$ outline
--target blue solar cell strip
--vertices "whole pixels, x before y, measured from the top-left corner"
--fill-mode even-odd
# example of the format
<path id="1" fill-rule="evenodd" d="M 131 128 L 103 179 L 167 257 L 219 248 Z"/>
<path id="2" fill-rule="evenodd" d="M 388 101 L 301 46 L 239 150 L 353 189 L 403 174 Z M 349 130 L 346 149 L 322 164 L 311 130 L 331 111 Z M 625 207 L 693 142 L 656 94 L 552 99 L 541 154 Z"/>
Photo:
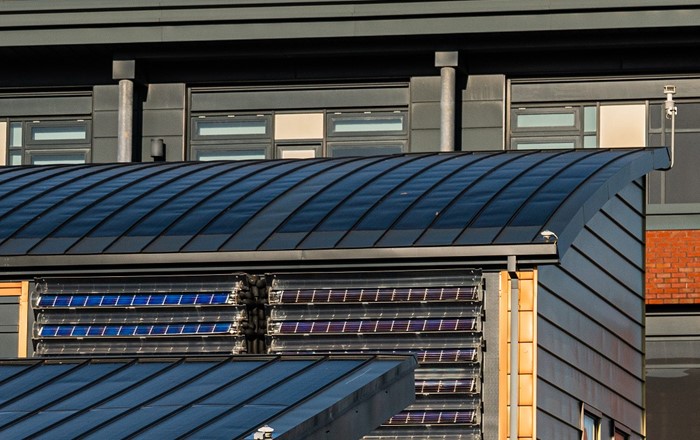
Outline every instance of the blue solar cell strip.
<path id="1" fill-rule="evenodd" d="M 468 287 L 417 288 L 336 289 L 302 289 L 277 291 L 271 293 L 271 302 L 286 304 L 303 303 L 345 303 L 368 302 L 393 302 L 397 301 L 406 302 L 439 301 L 474 301 L 478 299 L 478 290 L 476 286 Z"/>
<path id="2" fill-rule="evenodd" d="M 225 334 L 229 334 L 236 331 L 237 325 L 230 323 L 200 323 L 196 324 L 175 324 L 153 325 L 144 324 L 132 325 L 44 325 L 40 327 L 38 333 L 40 337 L 55 338 L 90 337 L 121 337 L 144 336 L 169 336 L 192 335 Z"/>
<path id="3" fill-rule="evenodd" d="M 132 307 L 141 306 L 145 307 L 162 306 L 205 305 L 226 305 L 232 303 L 231 295 L 227 293 L 189 293 L 185 294 L 114 294 L 102 295 L 97 294 L 85 295 L 43 295 L 39 298 L 38 307 L 43 308 L 65 308 L 88 307 Z"/>
<path id="4" fill-rule="evenodd" d="M 421 319 L 391 320 L 331 321 L 291 321 L 279 323 L 273 329 L 276 334 L 332 334 L 355 333 L 396 333 L 415 332 L 472 331 L 476 329 L 477 320 L 473 318 L 465 318 L 461 319 Z"/>

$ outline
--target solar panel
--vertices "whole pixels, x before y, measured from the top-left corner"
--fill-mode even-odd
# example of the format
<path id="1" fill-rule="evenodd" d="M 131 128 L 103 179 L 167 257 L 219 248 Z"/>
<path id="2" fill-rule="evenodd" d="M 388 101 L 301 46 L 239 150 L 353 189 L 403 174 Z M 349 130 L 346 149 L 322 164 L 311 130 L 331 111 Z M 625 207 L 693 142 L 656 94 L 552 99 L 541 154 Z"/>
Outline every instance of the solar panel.
<path id="1" fill-rule="evenodd" d="M 477 391 L 476 378 L 472 377 L 471 378 L 459 379 L 449 379 L 445 380 L 437 379 L 426 379 L 422 380 L 418 379 L 415 382 L 416 393 L 421 394 L 472 394 Z"/>
<path id="2" fill-rule="evenodd" d="M 460 411 L 404 411 L 390 418 L 384 425 L 394 425 L 474 425 L 477 421 L 476 410 L 462 410 Z"/>
<path id="3" fill-rule="evenodd" d="M 219 293 L 179 293 L 157 294 L 138 294 L 134 293 L 118 294 L 110 294 L 72 295 L 68 294 L 54 295 L 41 295 L 38 300 L 37 307 L 42 308 L 54 308 L 67 307 L 71 308 L 82 307 L 128 307 L 171 306 L 194 305 L 226 305 L 235 303 L 235 297 L 231 293 L 221 292 Z"/>
<path id="4" fill-rule="evenodd" d="M 477 286 L 462 287 L 418 288 L 406 288 L 326 289 L 302 289 L 273 291 L 270 295 L 270 304 L 319 303 L 374 302 L 399 302 L 448 301 L 475 301 L 479 299 L 479 290 Z"/>
<path id="5" fill-rule="evenodd" d="M 366 333 L 394 333 L 411 332 L 474 331 L 477 327 L 477 320 L 473 318 L 465 318 L 461 319 L 428 319 L 378 320 L 336 321 L 288 321 L 272 324 L 270 329 L 272 334 L 294 334 L 301 333 L 305 334 Z"/>
<path id="6" fill-rule="evenodd" d="M 236 325 L 231 323 L 204 323 L 200 324 L 178 324 L 156 325 L 143 324 L 135 325 L 42 325 L 37 330 L 37 336 L 46 338 L 57 337 L 121 337 L 144 336 L 181 335 L 200 335 L 233 333 L 238 330 Z"/>

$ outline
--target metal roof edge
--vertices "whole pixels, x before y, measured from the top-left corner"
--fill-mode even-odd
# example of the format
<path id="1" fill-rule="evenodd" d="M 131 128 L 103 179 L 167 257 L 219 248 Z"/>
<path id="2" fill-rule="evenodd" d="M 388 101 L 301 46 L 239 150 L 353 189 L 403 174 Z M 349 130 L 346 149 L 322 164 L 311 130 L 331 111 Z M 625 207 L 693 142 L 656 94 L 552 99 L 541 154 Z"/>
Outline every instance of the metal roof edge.
<path id="1" fill-rule="evenodd" d="M 460 246 L 336 249 L 316 249 L 273 251 L 198 252 L 170 253 L 144 253 L 140 254 L 28 255 L 4 256 L 0 258 L 0 268 L 15 268 L 24 267 L 33 269 L 70 266 L 89 267 L 102 266 L 190 264 L 223 263 L 231 263 L 235 264 L 292 262 L 313 264 L 331 261 L 343 261 L 422 260 L 440 259 L 445 260 L 456 260 L 513 256 L 520 257 L 542 257 L 548 261 L 558 260 L 558 251 L 556 243 L 538 243 L 536 244 L 516 244 Z"/>

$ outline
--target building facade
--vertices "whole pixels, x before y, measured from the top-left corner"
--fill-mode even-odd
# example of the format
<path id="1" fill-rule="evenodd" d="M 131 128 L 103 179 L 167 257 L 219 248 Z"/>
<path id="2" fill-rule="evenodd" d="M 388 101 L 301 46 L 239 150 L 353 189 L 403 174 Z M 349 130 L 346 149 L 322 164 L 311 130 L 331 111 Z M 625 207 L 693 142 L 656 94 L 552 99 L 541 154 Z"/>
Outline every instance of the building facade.
<path id="1" fill-rule="evenodd" d="M 627 360 L 646 354 L 646 372 L 624 371 L 646 384 L 646 395 L 638 396 L 648 417 L 637 426 L 619 425 L 620 435 L 693 438 L 700 428 L 677 409 L 698 410 L 692 384 L 697 383 L 698 292 L 697 288 L 700 199 L 695 142 L 700 136 L 700 120 L 695 115 L 700 102 L 700 63 L 692 57 L 699 44 L 697 37 L 700 7 L 681 1 L 632 1 L 535 3 L 478 1 L 367 2 L 363 1 L 201 2 L 140 0 L 116 5 L 88 2 L 7 1 L 0 12 L 0 52 L 8 67 L 0 73 L 0 163 L 6 165 L 205 161 L 211 160 L 333 158 L 409 153 L 650 147 L 674 146 L 673 168 L 653 171 L 640 186 L 645 194 L 640 208 L 635 196 L 612 197 L 608 213 L 586 228 L 587 240 L 574 246 L 577 262 L 552 276 L 570 280 L 581 266 L 603 273 L 609 283 L 593 290 L 646 292 L 646 320 L 637 318 L 641 307 L 612 296 L 589 300 L 614 311 L 612 315 L 588 317 L 591 342 L 572 330 L 572 338 L 595 353 L 608 363 L 622 353 Z M 31 280 L 7 270 L 0 296 L 3 319 L 0 330 L 6 357 L 32 355 L 34 348 L 27 330 L 34 313 L 28 302 Z M 564 388 L 545 385 L 536 390 L 541 402 L 549 402 L 536 416 L 543 430 L 551 420 L 566 421 L 571 429 L 562 438 L 579 435 L 585 409 L 579 406 L 562 415 L 556 396 Z M 647 328 L 646 347 L 623 328 L 607 333 L 628 320 L 636 330 Z M 615 271 L 646 270 L 644 284 L 617 278 Z M 676 118 L 667 118 L 665 86 L 675 86 Z M 625 234 L 601 235 L 595 228 L 632 230 L 632 243 Z M 553 311 L 538 327 L 558 326 L 558 312 Z M 585 390 L 610 389 L 604 379 L 595 379 Z M 571 298 L 560 301 L 565 309 L 588 307 Z M 587 412 L 600 421 L 606 411 L 591 406 Z M 607 346 L 609 335 L 623 335 L 624 343 Z M 19 208 L 9 193 L 3 197 L 11 210 Z M 639 256 L 634 243 L 646 243 L 646 256 Z M 595 244 L 615 243 L 607 255 Z M 617 435 L 606 426 L 599 436 Z M 544 439 L 554 432 L 538 431 Z M 52 273 L 31 273 L 48 278 Z M 634 236 L 639 227 L 645 236 Z"/>

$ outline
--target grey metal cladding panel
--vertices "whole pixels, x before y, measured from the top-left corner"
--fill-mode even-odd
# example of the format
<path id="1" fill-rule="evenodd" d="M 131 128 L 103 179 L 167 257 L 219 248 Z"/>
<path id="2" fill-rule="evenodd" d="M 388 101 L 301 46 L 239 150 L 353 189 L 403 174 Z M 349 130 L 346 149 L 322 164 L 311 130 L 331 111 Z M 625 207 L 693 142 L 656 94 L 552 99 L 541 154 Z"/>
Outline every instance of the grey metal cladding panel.
<path id="1" fill-rule="evenodd" d="M 99 138 L 93 139 L 92 150 L 92 162 L 96 164 L 117 162 L 117 146 L 118 142 L 116 136 L 112 138 Z"/>
<path id="2" fill-rule="evenodd" d="M 411 103 L 428 102 L 439 102 L 441 98 L 441 80 L 440 76 L 434 76 L 432 77 L 412 77 L 410 82 L 411 94 Z"/>
<path id="3" fill-rule="evenodd" d="M 613 249 L 626 258 L 636 267 L 641 271 L 644 267 L 644 250 L 643 237 L 644 231 L 640 229 L 634 235 L 626 229 L 623 229 L 619 224 L 614 222 L 609 216 L 605 215 L 601 212 L 595 216 L 588 222 L 587 226 L 594 231 L 600 238 L 604 242 Z"/>
<path id="4" fill-rule="evenodd" d="M 13 304 L 0 304 L 0 327 L 4 328 L 7 327 L 15 327 L 14 331 L 17 331 L 17 327 L 19 324 L 19 303 Z"/>
<path id="5" fill-rule="evenodd" d="M 181 136 L 184 132 L 184 126 L 183 121 L 184 117 L 182 109 L 171 109 L 167 110 L 144 110 L 143 115 L 143 122 L 144 126 L 143 133 L 144 137 L 151 136 L 157 137 L 170 136 Z"/>
<path id="6" fill-rule="evenodd" d="M 700 434 L 700 424 L 696 415 L 700 412 L 700 402 L 697 392 L 700 388 L 700 364 L 674 367 L 670 366 L 663 368 L 649 368 L 647 379 L 647 439 L 685 439 L 698 438 Z"/>
<path id="7" fill-rule="evenodd" d="M 599 268 L 607 273 L 621 284 L 627 286 L 631 291 L 631 293 L 641 297 L 644 291 L 643 286 L 643 267 L 635 265 L 601 239 L 592 233 L 587 229 L 583 229 L 574 245 L 579 252 L 584 255 L 591 261 L 595 262 Z M 643 248 L 638 247 L 634 250 L 638 255 L 643 252 Z M 575 251 L 571 248 L 570 252 Z M 569 255 L 568 252 L 565 257 Z"/>
<path id="8" fill-rule="evenodd" d="M 504 149 L 504 132 L 503 128 L 470 128 L 462 130 L 462 140 L 460 148 L 461 151 L 480 151 L 491 150 L 496 151 Z"/>
<path id="9" fill-rule="evenodd" d="M 636 375 L 641 375 L 642 369 L 642 350 L 629 344 L 608 328 L 602 325 L 581 312 L 570 304 L 562 300 L 540 285 L 538 289 L 538 312 L 540 316 L 570 334 L 579 336 L 582 341 L 597 349 L 602 355 L 610 359 L 619 365 L 627 365 L 632 373 Z"/>
<path id="10" fill-rule="evenodd" d="M 17 356 L 18 352 L 18 337 L 17 333 L 0 333 L 0 358 L 12 358 Z"/>
<path id="11" fill-rule="evenodd" d="M 700 195 L 697 190 L 700 186 L 700 173 L 698 173 L 696 164 L 700 162 L 700 149 L 697 148 L 697 135 L 694 133 L 676 133 L 675 140 L 675 160 L 673 169 L 667 172 L 665 176 L 666 199 L 666 203 L 696 203 L 700 202 Z"/>
<path id="12" fill-rule="evenodd" d="M 601 383 L 606 386 L 617 391 L 617 393 L 629 400 L 637 402 L 642 401 L 642 391 L 643 375 L 638 371 L 636 376 L 625 369 L 626 365 L 619 365 L 601 356 L 596 347 L 592 347 L 570 335 L 562 331 L 556 326 L 543 319 L 538 319 L 538 347 L 555 354 L 561 360 L 587 373 Z"/>
<path id="13" fill-rule="evenodd" d="M 186 88 L 184 84 L 177 83 L 175 84 L 149 84 L 147 98 L 143 105 L 144 110 L 169 109 L 183 109 L 185 106 L 186 92 Z"/>
<path id="14" fill-rule="evenodd" d="M 75 116 L 90 115 L 92 112 L 92 96 L 39 96 L 33 97 L 26 97 L 0 98 L 0 116 L 35 116 L 39 117 L 67 115 L 77 115 Z"/>
<path id="15" fill-rule="evenodd" d="M 620 80 L 618 81 L 567 82 L 547 82 L 546 86 L 541 83 L 513 83 L 511 87 L 511 99 L 514 104 L 532 102 L 550 102 L 583 101 L 603 99 L 610 100 L 633 100 L 658 99 L 663 87 L 669 82 L 665 80 Z M 679 78 L 672 81 L 677 88 L 678 93 L 675 98 L 691 98 L 700 94 L 700 82 L 696 79 L 683 79 Z"/>
<path id="16" fill-rule="evenodd" d="M 557 424 L 564 424 L 574 429 L 579 429 L 580 425 L 580 401 L 545 381 L 538 379 L 536 387 L 537 393 L 536 395 L 537 409 L 546 412 Z M 541 438 L 555 438 L 553 437 L 540 437 Z M 538 425 L 538 433 L 540 427 Z"/>
<path id="17" fill-rule="evenodd" d="M 440 151 L 440 133 L 439 129 L 419 130 L 412 130 L 410 135 L 411 139 L 410 147 L 410 151 L 414 153 L 436 152 Z"/>
<path id="18" fill-rule="evenodd" d="M 413 103 L 411 106 L 411 127 L 413 130 L 424 129 L 439 129 L 440 125 L 440 102 L 425 102 L 423 103 Z"/>
<path id="19" fill-rule="evenodd" d="M 667 313 L 648 313 L 646 316 L 646 332 L 647 336 L 700 336 L 700 314 L 689 312 L 676 312 L 670 311 Z"/>
<path id="20" fill-rule="evenodd" d="M 547 269 L 540 279 L 540 284 L 573 305 L 596 321 L 616 332 L 624 340 L 631 345 L 639 348 L 642 340 L 643 299 L 623 290 L 618 285 L 615 291 L 609 294 L 604 290 L 596 290 L 595 285 L 605 286 L 606 282 L 614 282 L 614 280 L 606 280 L 600 271 L 587 268 L 575 269 L 584 276 L 584 281 L 575 276 L 573 272 L 568 273 L 558 268 L 549 270 L 551 266 L 543 269 Z M 570 264 L 579 265 L 585 264 L 586 260 L 578 259 L 567 260 Z M 597 276 L 602 280 L 594 282 L 590 280 Z M 612 299 L 618 299 L 623 304 L 616 304 Z"/>
<path id="21" fill-rule="evenodd" d="M 648 337 L 646 340 L 646 358 L 647 366 L 658 365 L 700 363 L 700 339 L 693 337 Z"/>
<path id="22" fill-rule="evenodd" d="M 111 110 L 107 111 L 96 111 L 93 115 L 92 135 L 93 139 L 102 138 L 116 138 L 118 134 L 118 112 L 115 110 Z"/>
<path id="23" fill-rule="evenodd" d="M 576 440 L 581 440 L 581 430 L 578 428 L 574 428 L 561 422 L 538 408 L 536 417 L 537 435 L 538 439 Z"/>
<path id="24" fill-rule="evenodd" d="M 538 358 L 538 377 L 560 388 L 568 394 L 579 397 L 581 401 L 587 402 L 603 413 L 619 421 L 636 433 L 642 432 L 643 416 L 642 401 L 633 402 L 620 396 L 613 390 L 603 385 L 585 372 L 575 368 L 559 359 L 543 349 L 539 349 L 537 354 Z M 641 382 L 639 388 L 642 388 Z"/>
<path id="25" fill-rule="evenodd" d="M 462 91 L 462 99 L 464 102 L 473 101 L 496 101 L 503 102 L 505 97 L 506 85 L 505 75 L 496 74 L 492 75 L 469 75 L 467 79 L 467 84 L 466 89 Z"/>
<path id="26" fill-rule="evenodd" d="M 119 91 L 119 85 L 110 85 L 106 86 L 94 86 L 93 89 L 94 111 L 118 111 Z"/>
<path id="27" fill-rule="evenodd" d="M 0 15 L 0 29 L 10 27 L 0 40 L 4 46 L 65 44 L 181 41 L 264 39 L 299 37 L 317 37 L 468 33 L 654 27 L 694 26 L 700 19 L 698 11 L 681 2 L 656 8 L 641 0 L 625 3 L 618 0 L 613 5 L 599 1 L 587 2 L 585 6 L 573 0 L 559 1 L 556 8 L 543 9 L 539 2 L 495 2 L 466 0 L 449 2 L 427 1 L 407 3 L 398 9 L 393 1 L 367 3 L 356 1 L 300 3 L 296 1 L 277 3 L 274 8 L 259 2 L 242 5 L 229 2 L 216 1 L 194 7 L 192 2 L 170 2 L 166 5 L 149 1 L 133 2 L 105 10 L 99 3 L 91 5 L 69 3 L 60 8 L 52 8 L 40 3 L 29 8 L 18 1 L 10 2 L 5 15 Z M 80 10 L 81 14 L 66 14 L 66 8 Z"/>
<path id="28" fill-rule="evenodd" d="M 318 109 L 352 107 L 357 107 L 361 108 L 407 106 L 409 102 L 409 89 L 405 87 L 380 87 L 376 88 L 341 88 L 322 90 L 268 90 L 217 92 L 193 92 L 191 96 L 191 112 L 232 111 L 284 109 Z"/>
<path id="29" fill-rule="evenodd" d="M 462 129 L 473 128 L 502 128 L 504 125 L 504 105 L 502 101 L 468 101 L 462 103 Z"/>

